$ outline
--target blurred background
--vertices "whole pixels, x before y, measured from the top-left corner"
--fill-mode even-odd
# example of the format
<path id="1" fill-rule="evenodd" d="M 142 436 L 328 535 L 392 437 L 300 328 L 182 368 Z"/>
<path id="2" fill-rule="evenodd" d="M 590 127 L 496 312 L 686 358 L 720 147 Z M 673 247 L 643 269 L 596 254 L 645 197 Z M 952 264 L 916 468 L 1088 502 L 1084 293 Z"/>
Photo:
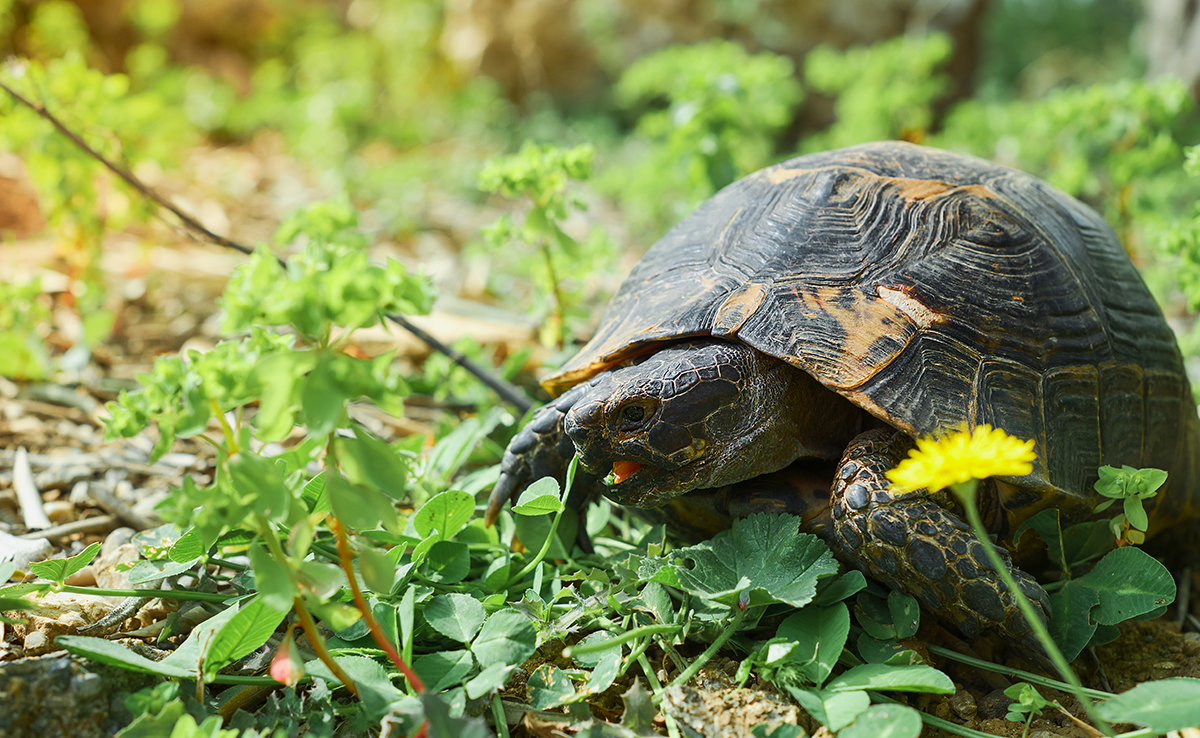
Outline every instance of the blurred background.
<path id="1" fill-rule="evenodd" d="M 532 346 L 531 366 L 556 361 L 595 326 L 601 305 L 642 252 L 674 222 L 735 178 L 792 155 L 878 139 L 904 139 L 982 156 L 1039 175 L 1098 209 L 1117 230 L 1193 354 L 1190 310 L 1200 304 L 1199 156 L 1200 14 L 1195 3 L 1173 0 L 355 0 L 346 3 L 267 0 L 0 0 L 3 81 L 46 108 L 103 155 L 129 169 L 215 232 L 246 244 L 269 240 L 280 220 L 304 204 L 325 199 L 352 204 L 379 253 L 432 277 L 440 297 L 427 329 L 475 355 L 500 364 L 521 346 Z M 129 377 L 156 353 L 207 338 L 218 292 L 241 255 L 197 243 L 35 113 L 0 94 L 0 374 L 21 379 L 82 370 L 93 358 L 111 375 Z M 548 198 L 554 192 L 548 242 L 519 224 Z M 468 394 L 477 390 L 451 383 L 447 366 L 438 392 Z M 408 347 L 418 363 L 425 349 Z"/>

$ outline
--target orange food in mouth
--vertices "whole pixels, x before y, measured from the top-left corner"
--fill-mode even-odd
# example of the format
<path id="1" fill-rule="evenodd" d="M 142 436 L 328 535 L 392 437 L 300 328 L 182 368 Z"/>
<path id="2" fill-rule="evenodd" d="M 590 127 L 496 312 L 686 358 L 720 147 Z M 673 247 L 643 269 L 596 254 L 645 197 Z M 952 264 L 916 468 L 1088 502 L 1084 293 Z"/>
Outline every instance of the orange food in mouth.
<path id="1" fill-rule="evenodd" d="M 615 483 L 621 483 L 645 466 L 635 462 L 624 460 L 619 460 L 613 463 L 612 475 Z"/>

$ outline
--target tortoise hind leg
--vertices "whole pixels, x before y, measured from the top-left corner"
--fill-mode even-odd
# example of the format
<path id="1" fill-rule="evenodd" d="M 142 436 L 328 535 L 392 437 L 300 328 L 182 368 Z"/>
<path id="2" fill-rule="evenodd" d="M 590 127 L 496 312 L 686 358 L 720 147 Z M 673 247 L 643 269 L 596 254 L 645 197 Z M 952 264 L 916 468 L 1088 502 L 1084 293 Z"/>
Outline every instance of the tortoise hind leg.
<path id="1" fill-rule="evenodd" d="M 1042 664 L 1048 662 L 1013 596 L 993 568 L 982 545 L 962 519 L 930 495 L 898 495 L 891 490 L 884 473 L 899 461 L 912 444 L 905 435 L 892 431 L 876 430 L 861 434 L 850 443 L 838 467 L 831 490 L 832 529 L 826 536 L 839 558 L 894 589 L 910 593 L 931 611 L 955 624 L 964 635 L 972 639 L 988 628 L 996 628 L 1006 640 Z M 1020 588 L 1047 620 L 1050 614 L 1049 597 L 1033 578 L 1013 566 L 1006 550 L 996 547 Z"/>

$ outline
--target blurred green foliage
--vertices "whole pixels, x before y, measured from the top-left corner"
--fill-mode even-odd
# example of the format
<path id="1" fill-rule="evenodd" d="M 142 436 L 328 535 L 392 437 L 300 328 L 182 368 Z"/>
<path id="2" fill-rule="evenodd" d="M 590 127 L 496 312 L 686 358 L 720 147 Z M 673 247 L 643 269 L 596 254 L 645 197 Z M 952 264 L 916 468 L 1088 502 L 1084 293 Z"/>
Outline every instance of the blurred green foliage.
<path id="1" fill-rule="evenodd" d="M 749 54 L 736 42 L 718 40 L 687 46 L 671 47 L 640 59 L 627 69 L 615 89 L 616 102 L 623 107 L 643 109 L 635 132 L 649 145 L 639 162 L 602 183 L 604 188 L 617 194 L 630 217 L 645 219 L 660 227 L 669 224 L 732 181 L 773 161 L 779 133 L 790 124 L 803 95 L 791 59 L 768 52 Z"/>
<path id="2" fill-rule="evenodd" d="M 40 281 L 33 280 L 22 284 L 0 281 L 0 376 L 22 379 L 42 379 L 50 373 L 50 355 L 43 336 L 44 326 L 51 313 L 42 298 Z"/>
<path id="3" fill-rule="evenodd" d="M 946 93 L 949 81 L 942 68 L 953 50 L 950 38 L 942 34 L 931 34 L 922 38 L 898 37 L 871 46 L 839 51 L 829 46 L 816 47 L 806 58 L 805 79 L 813 89 L 834 98 L 836 119 L 830 127 L 807 138 L 803 143 L 803 151 L 817 151 L 876 140 L 903 139 L 920 142 L 933 123 L 933 104 Z"/>
<path id="4" fill-rule="evenodd" d="M 500 204 L 511 213 L 490 231 L 492 242 L 531 244 L 530 248 L 488 248 L 481 239 L 462 244 L 462 258 L 483 264 L 485 297 L 547 317 L 562 303 L 569 333 L 586 333 L 596 320 L 595 306 L 613 290 L 630 261 L 619 259 L 620 241 L 634 242 L 634 255 L 713 192 L 750 171 L 799 153 L 885 138 L 902 138 L 975 154 L 1030 171 L 1100 209 L 1142 263 L 1159 295 L 1169 297 L 1194 261 L 1191 203 L 1200 197 L 1200 182 L 1182 170 L 1183 149 L 1200 138 L 1193 101 L 1180 84 L 1130 79 L 1144 67 L 1129 38 L 1142 9 L 1132 0 L 1005 0 L 991 4 L 982 27 L 974 95 L 959 100 L 947 68 L 954 51 L 949 35 L 915 32 L 863 47 L 819 46 L 798 62 L 766 50 L 787 37 L 784 18 L 771 3 L 712 3 L 713 21 L 738 29 L 741 42 L 716 40 L 668 48 L 630 61 L 616 15 L 590 2 L 578 10 L 604 69 L 625 70 L 611 92 L 576 108 L 536 93 L 520 107 L 503 98 L 496 83 L 451 65 L 442 44 L 447 9 L 441 0 L 370 0 L 342 7 L 321 3 L 270 6 L 273 17 L 244 43 L 245 76 L 171 61 L 186 9 L 180 0 L 137 0 L 122 7 L 130 35 L 121 73 L 103 74 L 112 51 L 101 52 L 77 5 L 61 0 L 26 5 L 0 0 L 0 30 L 27 59 L 10 68 L 7 77 L 117 163 L 170 169 L 205 140 L 221 145 L 277 135 L 286 155 L 306 164 L 320 190 L 365 212 L 373 234 L 405 237 L 431 227 L 429 212 L 448 195 L 477 205 L 476 174 L 488 156 L 530 138 L 566 148 L 586 141 L 595 148 L 595 176 L 572 194 L 568 208 L 548 202 Z M 4 100 L 0 143 L 25 158 L 53 231 L 79 254 L 74 271 L 93 287 L 77 290 L 83 311 L 101 305 L 105 293 L 89 275 L 101 231 L 145 220 L 149 210 L 35 115 Z M 556 253 L 548 262 L 540 238 Z M 1197 287 L 1184 287 L 1193 305 Z"/>
<path id="5" fill-rule="evenodd" d="M 1071 84 L 1090 84 L 1139 77 L 1146 66 L 1132 47 L 1131 34 L 1141 22 L 1144 4 L 1139 0 L 1005 0 L 990 3 L 981 36 L 979 65 L 976 77 L 976 96 L 988 99 L 1037 96 L 1053 88 Z"/>
<path id="6" fill-rule="evenodd" d="M 582 211 L 587 207 L 577 193 L 569 189 L 572 180 L 581 181 L 591 178 L 594 148 L 588 144 L 568 149 L 551 146 L 543 146 L 527 141 L 516 155 L 491 157 L 479 173 L 480 188 L 487 192 L 498 192 L 509 198 L 529 197 L 533 204 L 519 225 L 508 213 L 483 230 L 484 237 L 494 248 L 501 249 L 516 241 L 533 247 L 542 257 L 545 292 L 554 296 L 550 313 L 545 317 L 542 333 L 543 343 L 561 348 L 564 343 L 566 301 L 560 287 L 564 266 L 580 257 L 580 244 L 563 230 L 562 224 L 575 210 Z"/>

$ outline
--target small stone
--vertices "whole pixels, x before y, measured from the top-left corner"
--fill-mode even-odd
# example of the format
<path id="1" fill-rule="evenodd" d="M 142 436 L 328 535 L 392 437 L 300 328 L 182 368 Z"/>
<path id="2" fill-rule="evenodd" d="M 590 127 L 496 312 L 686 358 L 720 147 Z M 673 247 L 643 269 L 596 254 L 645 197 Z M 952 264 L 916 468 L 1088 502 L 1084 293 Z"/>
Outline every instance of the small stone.
<path id="1" fill-rule="evenodd" d="M 984 720 L 1000 718 L 1004 717 L 1007 713 L 1009 705 L 1013 704 L 1016 701 L 1004 694 L 1003 690 L 995 690 L 979 700 L 977 708 L 979 718 Z"/>
<path id="2" fill-rule="evenodd" d="M 40 653 L 44 650 L 48 640 L 47 635 L 39 629 L 28 633 L 23 641 L 23 647 L 26 653 Z"/>
<path id="3" fill-rule="evenodd" d="M 43 504 L 43 508 L 51 522 L 58 525 L 70 522 L 76 519 L 76 509 L 74 504 L 67 500 L 52 500 Z"/>
<path id="4" fill-rule="evenodd" d="M 949 704 L 952 710 L 957 714 L 960 719 L 969 720 L 975 717 L 978 709 L 973 695 L 966 690 L 960 689 L 953 694 L 949 699 Z"/>

